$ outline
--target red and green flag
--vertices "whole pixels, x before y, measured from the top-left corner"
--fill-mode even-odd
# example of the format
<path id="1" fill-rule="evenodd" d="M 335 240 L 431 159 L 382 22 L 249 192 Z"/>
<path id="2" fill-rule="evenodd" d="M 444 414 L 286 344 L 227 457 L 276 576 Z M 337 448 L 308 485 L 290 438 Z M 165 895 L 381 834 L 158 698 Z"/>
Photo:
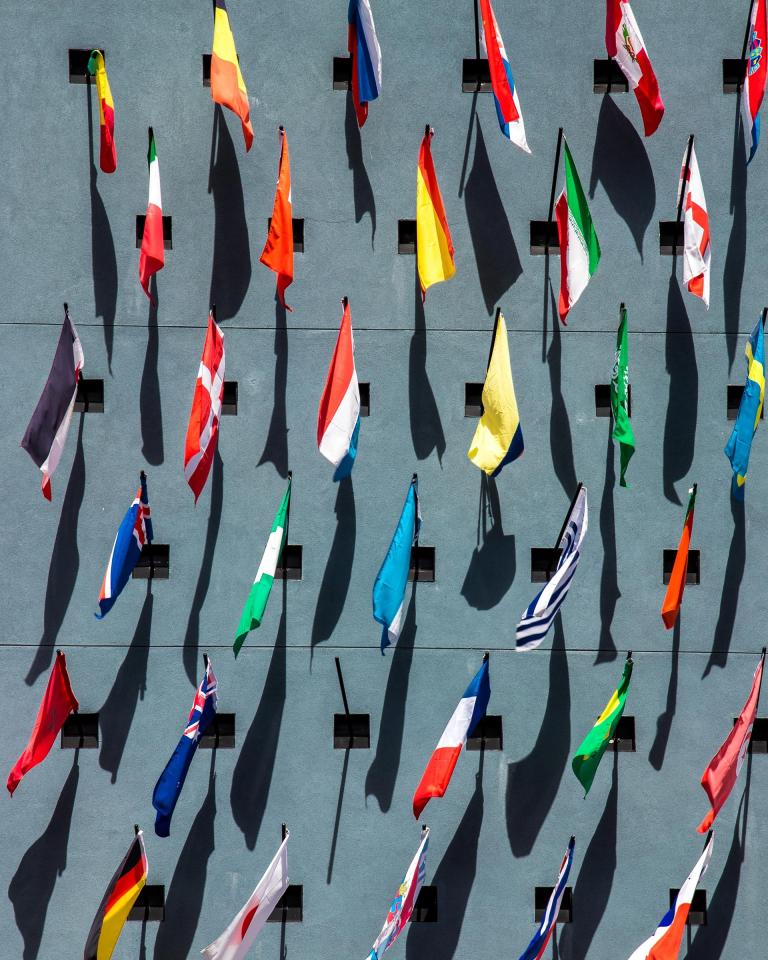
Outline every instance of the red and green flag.
<path id="1" fill-rule="evenodd" d="M 148 297 L 152 300 L 149 287 L 151 277 L 164 266 L 163 221 L 159 166 L 153 130 L 150 126 L 149 131 L 148 165 L 149 169 L 149 194 L 139 259 L 139 276 L 141 285 Z"/>

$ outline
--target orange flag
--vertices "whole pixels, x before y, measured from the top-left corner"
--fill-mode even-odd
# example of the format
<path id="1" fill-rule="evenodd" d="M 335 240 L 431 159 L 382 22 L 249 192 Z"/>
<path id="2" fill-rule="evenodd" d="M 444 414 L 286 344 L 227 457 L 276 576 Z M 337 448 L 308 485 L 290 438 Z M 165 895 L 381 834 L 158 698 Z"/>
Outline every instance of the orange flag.
<path id="1" fill-rule="evenodd" d="M 681 607 L 687 577 L 688 555 L 694 520 L 694 511 L 697 488 L 695 483 L 689 493 L 689 500 L 686 512 L 684 525 L 669 582 L 661 610 L 661 615 L 666 628 L 670 629 L 674 626 Z"/>
<path id="2" fill-rule="evenodd" d="M 259 261 L 277 273 L 277 297 L 282 306 L 289 311 L 293 310 L 285 303 L 285 291 L 293 281 L 294 244 L 293 239 L 290 165 L 288 142 L 284 127 L 280 126 L 281 149 L 278 178 L 273 210 L 267 239 Z"/>

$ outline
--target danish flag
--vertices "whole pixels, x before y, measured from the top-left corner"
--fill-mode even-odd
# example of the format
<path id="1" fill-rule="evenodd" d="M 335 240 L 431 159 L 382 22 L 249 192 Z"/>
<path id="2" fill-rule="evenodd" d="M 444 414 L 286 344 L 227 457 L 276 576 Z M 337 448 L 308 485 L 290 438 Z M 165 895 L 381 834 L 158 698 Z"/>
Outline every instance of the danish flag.
<path id="1" fill-rule="evenodd" d="M 208 328 L 195 388 L 185 444 L 184 468 L 185 478 L 193 492 L 196 503 L 206 483 L 216 451 L 224 388 L 225 364 L 224 338 L 221 330 L 215 321 L 215 307 L 209 314 Z"/>

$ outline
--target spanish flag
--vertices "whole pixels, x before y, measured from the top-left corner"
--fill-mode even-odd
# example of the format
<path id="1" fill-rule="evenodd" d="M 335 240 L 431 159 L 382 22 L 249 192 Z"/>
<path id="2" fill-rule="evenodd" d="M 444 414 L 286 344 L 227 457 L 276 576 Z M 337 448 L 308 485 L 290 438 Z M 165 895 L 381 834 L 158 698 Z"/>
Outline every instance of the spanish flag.
<path id="1" fill-rule="evenodd" d="M 431 140 L 435 131 L 427 125 L 421 145 L 418 164 L 416 203 L 417 257 L 418 270 L 423 299 L 431 285 L 451 278 L 455 274 L 454 250 L 431 154 Z"/>
<path id="2" fill-rule="evenodd" d="M 100 50 L 93 50 L 87 65 L 89 74 L 95 76 L 100 115 L 100 169 L 107 174 L 115 172 L 117 165 L 116 149 L 114 139 L 114 101 L 112 97 L 103 55 Z"/>
<path id="3" fill-rule="evenodd" d="M 253 140 L 253 130 L 250 120 L 248 95 L 240 69 L 234 39 L 230 25 L 225 0 L 214 0 L 214 29 L 211 62 L 211 94 L 213 101 L 231 109 L 241 120 L 246 150 L 250 150 Z"/>
<path id="4" fill-rule="evenodd" d="M 661 615 L 666 628 L 671 629 L 676 621 L 681 607 L 687 576 L 689 548 L 692 534 L 697 487 L 695 483 L 689 492 L 689 501 L 687 507 L 684 524 L 673 567 L 661 611 Z"/>
<path id="5" fill-rule="evenodd" d="M 285 290 L 293 282 L 294 254 L 290 164 L 287 136 L 283 127 L 279 126 L 281 145 L 278 178 L 272 216 L 265 246 L 259 260 L 277 274 L 277 297 L 282 306 L 290 312 L 292 308 L 285 303 Z"/>
<path id="6" fill-rule="evenodd" d="M 84 952 L 84 960 L 110 960 L 127 918 L 146 881 L 148 870 L 148 864 L 143 842 L 143 832 L 138 831 L 124 859 L 110 882 L 93 922 L 87 940 Z"/>

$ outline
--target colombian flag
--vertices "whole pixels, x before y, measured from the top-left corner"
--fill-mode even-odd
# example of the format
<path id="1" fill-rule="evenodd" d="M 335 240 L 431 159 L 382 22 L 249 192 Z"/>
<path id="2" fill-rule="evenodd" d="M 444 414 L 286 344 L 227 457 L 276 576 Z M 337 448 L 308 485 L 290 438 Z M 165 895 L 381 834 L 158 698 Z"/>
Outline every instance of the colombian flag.
<path id="1" fill-rule="evenodd" d="M 211 62 L 211 94 L 213 101 L 227 107 L 240 117 L 246 149 L 250 150 L 253 140 L 253 130 L 250 120 L 248 95 L 240 69 L 234 39 L 229 21 L 225 0 L 214 0 L 214 29 Z"/>
<path id="2" fill-rule="evenodd" d="M 112 97 L 103 55 L 100 50 L 93 50 L 87 65 L 89 74 L 95 77 L 99 103 L 100 119 L 100 169 L 107 174 L 115 172 L 117 165 L 116 149 L 114 139 L 114 101 Z"/>
<path id="3" fill-rule="evenodd" d="M 273 209 L 267 239 L 259 261 L 277 273 L 277 297 L 281 305 L 288 311 L 293 311 L 285 302 L 285 290 L 293 282 L 294 262 L 294 251 L 292 217 L 292 196 L 289 151 L 287 137 L 284 127 L 280 126 L 279 131 L 281 143 L 278 177 Z"/>
<path id="4" fill-rule="evenodd" d="M 427 290 L 431 285 L 451 278 L 455 273 L 454 250 L 440 190 L 435 171 L 431 153 L 431 140 L 435 131 L 427 125 L 420 149 L 417 174 L 416 215 L 417 245 L 417 264 L 422 295 L 425 300 Z"/>
<path id="5" fill-rule="evenodd" d="M 93 922 L 87 940 L 84 952 L 84 960 L 110 960 L 127 918 L 146 881 L 148 870 L 148 864 L 143 842 L 143 831 L 138 831 L 124 859 L 110 882 Z"/>

